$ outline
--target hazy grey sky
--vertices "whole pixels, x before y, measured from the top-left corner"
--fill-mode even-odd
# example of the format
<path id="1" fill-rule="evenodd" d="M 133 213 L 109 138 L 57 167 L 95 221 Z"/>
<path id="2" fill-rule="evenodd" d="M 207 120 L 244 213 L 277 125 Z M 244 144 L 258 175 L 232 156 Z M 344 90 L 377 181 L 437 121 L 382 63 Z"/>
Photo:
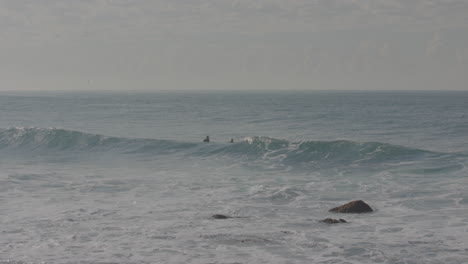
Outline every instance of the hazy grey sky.
<path id="1" fill-rule="evenodd" d="M 143 90 L 204 89 L 221 90 L 282 89 L 377 89 L 417 89 L 468 90 L 468 0 L 0 0 L 0 90 Z"/>

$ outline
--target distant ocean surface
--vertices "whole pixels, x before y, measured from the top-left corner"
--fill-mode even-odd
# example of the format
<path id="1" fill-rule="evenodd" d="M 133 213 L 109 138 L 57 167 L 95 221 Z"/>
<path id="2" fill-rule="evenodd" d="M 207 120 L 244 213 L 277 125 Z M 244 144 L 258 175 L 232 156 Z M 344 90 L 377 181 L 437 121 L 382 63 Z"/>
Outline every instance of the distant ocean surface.
<path id="1" fill-rule="evenodd" d="M 468 262 L 468 92 L 318 92 L 183 93 L 0 93 L 0 264 L 49 263 L 313 263 L 460 264 Z M 327 212 L 331 208 L 360 198 L 376 211 L 368 214 L 339 214 Z M 329 225 L 318 221 L 328 217 L 345 219 L 348 223 Z M 228 219 L 213 219 L 214 214 L 233 216 Z M 206 136 L 210 136 L 211 143 L 201 143 Z"/>

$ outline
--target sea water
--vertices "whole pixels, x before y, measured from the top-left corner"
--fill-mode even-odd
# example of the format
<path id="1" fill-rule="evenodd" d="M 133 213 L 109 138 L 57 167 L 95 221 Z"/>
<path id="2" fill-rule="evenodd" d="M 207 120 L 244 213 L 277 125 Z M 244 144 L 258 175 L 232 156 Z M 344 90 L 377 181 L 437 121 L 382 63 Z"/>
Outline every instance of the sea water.
<path id="1" fill-rule="evenodd" d="M 468 92 L 336 92 L 166 93 L 4 93 L 0 97 L 0 263 L 322 263 L 468 263 Z M 366 202 L 376 211 L 366 214 L 338 214 L 327 212 L 331 208 L 359 198 Z M 349 223 L 330 225 L 318 221 L 328 217 L 345 219 Z M 234 217 L 224 220 L 211 218 L 215 213 Z M 211 143 L 201 143 L 206 136 L 210 136 Z"/>

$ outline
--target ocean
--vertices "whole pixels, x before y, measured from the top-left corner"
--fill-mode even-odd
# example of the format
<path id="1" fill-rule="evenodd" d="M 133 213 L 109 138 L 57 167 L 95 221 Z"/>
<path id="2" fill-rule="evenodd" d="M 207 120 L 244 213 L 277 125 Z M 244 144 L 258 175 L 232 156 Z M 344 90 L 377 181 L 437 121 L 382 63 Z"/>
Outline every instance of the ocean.
<path id="1" fill-rule="evenodd" d="M 468 263 L 468 92 L 371 92 L 316 91 L 312 92 L 94 92 L 0 93 L 0 264 L 51 263 L 384 263 L 389 264 Z M 353 200 L 363 200 L 375 210 L 372 214 L 336 214 L 327 210 Z M 326 218 L 343 218 L 349 223 L 327 224 L 319 221 Z M 213 214 L 223 214 L 232 218 L 214 219 Z M 201 142 L 208 135 L 211 143 Z"/>

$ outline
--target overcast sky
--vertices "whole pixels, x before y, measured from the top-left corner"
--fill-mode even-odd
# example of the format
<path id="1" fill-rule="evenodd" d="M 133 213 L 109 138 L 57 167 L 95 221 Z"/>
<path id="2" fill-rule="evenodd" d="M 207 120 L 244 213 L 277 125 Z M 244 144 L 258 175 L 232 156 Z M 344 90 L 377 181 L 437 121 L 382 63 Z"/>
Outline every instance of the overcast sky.
<path id="1" fill-rule="evenodd" d="M 468 0 L 0 0 L 0 90 L 191 90 L 195 89 L 212 90 L 296 89 L 305 90 L 351 89 L 380 90 L 387 89 L 412 90 L 468 90 Z"/>

